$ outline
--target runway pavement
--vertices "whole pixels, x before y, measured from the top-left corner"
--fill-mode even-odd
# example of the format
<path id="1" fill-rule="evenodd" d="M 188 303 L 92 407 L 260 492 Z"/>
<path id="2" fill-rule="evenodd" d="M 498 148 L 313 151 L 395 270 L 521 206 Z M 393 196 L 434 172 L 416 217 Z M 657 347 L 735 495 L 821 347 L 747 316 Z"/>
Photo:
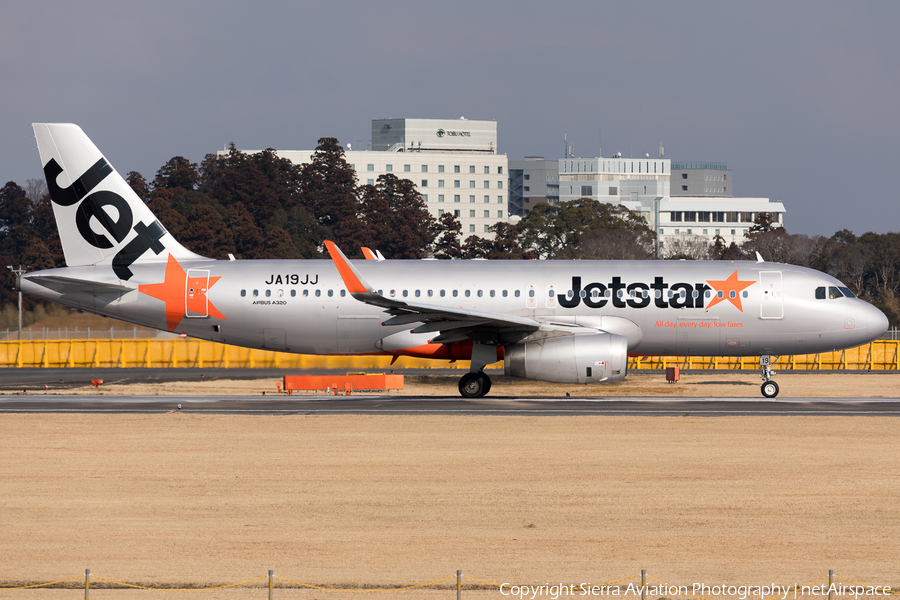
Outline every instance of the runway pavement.
<path id="1" fill-rule="evenodd" d="M 183 413 L 229 415 L 316 415 L 339 414 L 396 415 L 480 415 L 547 416 L 629 415 L 652 416 L 717 416 L 760 415 L 783 416 L 799 415 L 848 416 L 900 416 L 900 398 L 887 398 L 875 400 L 852 398 L 786 398 L 778 401 L 761 398 L 608 398 L 526 399 L 495 397 L 489 399 L 467 400 L 458 398 L 363 396 L 344 397 L 322 396 L 285 397 L 237 396 L 166 396 L 0 395 L 0 413 L 160 414 L 178 412 L 178 404 Z"/>

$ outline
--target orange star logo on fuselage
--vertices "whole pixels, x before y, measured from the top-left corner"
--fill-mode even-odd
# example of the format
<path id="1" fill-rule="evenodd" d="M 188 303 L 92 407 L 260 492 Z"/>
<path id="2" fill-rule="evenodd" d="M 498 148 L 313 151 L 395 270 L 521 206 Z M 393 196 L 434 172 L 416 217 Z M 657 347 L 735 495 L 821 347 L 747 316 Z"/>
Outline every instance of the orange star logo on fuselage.
<path id="1" fill-rule="evenodd" d="M 739 281 L 736 271 L 725 280 L 707 280 L 707 282 L 712 288 L 718 292 L 707 306 L 708 309 L 723 301 L 727 300 L 740 311 L 743 312 L 741 301 L 741 292 L 746 288 L 757 282 L 754 281 Z M 720 297 L 718 293 L 722 294 Z"/>
<path id="2" fill-rule="evenodd" d="M 207 298 L 206 293 L 221 277 L 208 277 L 208 287 L 206 287 L 206 277 L 194 277 L 188 278 L 187 274 L 174 257 L 170 254 L 167 262 L 164 281 L 160 283 L 139 285 L 139 292 L 165 302 L 166 323 L 168 331 L 174 332 L 189 311 L 193 315 L 207 315 L 225 320 L 225 318 Z"/>

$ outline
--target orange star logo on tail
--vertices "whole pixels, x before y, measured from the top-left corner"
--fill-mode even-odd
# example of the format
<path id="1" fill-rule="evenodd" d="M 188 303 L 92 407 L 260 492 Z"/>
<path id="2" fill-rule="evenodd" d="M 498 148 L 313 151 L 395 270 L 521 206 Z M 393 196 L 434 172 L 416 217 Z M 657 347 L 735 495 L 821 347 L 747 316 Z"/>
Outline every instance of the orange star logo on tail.
<path id="1" fill-rule="evenodd" d="M 741 292 L 746 288 L 755 283 L 755 281 L 739 281 L 737 275 L 736 271 L 725 280 L 706 280 L 711 287 L 718 292 L 707 306 L 707 309 L 712 307 L 721 302 L 726 300 L 736 307 L 739 311 L 743 312 L 741 301 Z"/>
<path id="2" fill-rule="evenodd" d="M 206 293 L 221 277 L 209 277 L 208 287 L 204 288 L 205 278 L 188 278 L 187 274 L 174 257 L 170 254 L 167 262 L 164 281 L 160 283 L 139 285 L 139 291 L 165 303 L 166 322 L 168 331 L 174 332 L 189 311 L 194 315 L 206 314 L 207 310 L 209 315 L 225 320 L 225 318 L 206 297 Z"/>

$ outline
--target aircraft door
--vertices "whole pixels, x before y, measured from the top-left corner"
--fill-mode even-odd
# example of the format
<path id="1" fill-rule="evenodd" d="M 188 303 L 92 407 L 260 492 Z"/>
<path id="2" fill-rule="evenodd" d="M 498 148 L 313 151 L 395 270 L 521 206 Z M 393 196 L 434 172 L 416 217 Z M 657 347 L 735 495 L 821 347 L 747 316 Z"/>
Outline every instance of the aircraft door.
<path id="1" fill-rule="evenodd" d="M 763 319 L 782 319 L 784 315 L 783 310 L 783 293 L 782 272 L 778 271 L 760 271 L 759 275 L 760 281 L 760 292 L 761 296 L 760 305 L 760 317 Z"/>
<path id="2" fill-rule="evenodd" d="M 537 307 L 536 289 L 534 285 L 528 285 L 525 290 L 526 308 L 530 308 L 532 309 Z"/>
<path id="3" fill-rule="evenodd" d="M 546 293 L 545 300 L 547 308 L 557 308 L 557 294 L 554 284 L 546 285 Z"/>
<path id="4" fill-rule="evenodd" d="M 206 295 L 209 287 L 209 270 L 189 269 L 187 273 L 185 288 L 185 317 L 198 318 L 208 317 L 208 300 Z"/>

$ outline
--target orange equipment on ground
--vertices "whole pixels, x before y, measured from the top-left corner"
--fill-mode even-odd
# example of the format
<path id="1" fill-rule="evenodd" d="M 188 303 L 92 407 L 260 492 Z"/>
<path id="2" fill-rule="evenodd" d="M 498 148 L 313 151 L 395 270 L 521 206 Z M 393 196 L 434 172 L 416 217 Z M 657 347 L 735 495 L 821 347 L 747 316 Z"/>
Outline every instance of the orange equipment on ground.
<path id="1" fill-rule="evenodd" d="M 668 383 L 675 383 L 679 381 L 679 367 L 666 367 L 666 378 Z"/>
<path id="2" fill-rule="evenodd" d="M 363 374 L 331 375 L 285 375 L 283 381 L 283 391 L 291 396 L 293 391 L 307 391 L 330 390 L 336 395 L 340 393 L 347 395 L 355 391 L 388 390 L 399 390 L 404 388 L 404 376 L 400 374 Z"/>

